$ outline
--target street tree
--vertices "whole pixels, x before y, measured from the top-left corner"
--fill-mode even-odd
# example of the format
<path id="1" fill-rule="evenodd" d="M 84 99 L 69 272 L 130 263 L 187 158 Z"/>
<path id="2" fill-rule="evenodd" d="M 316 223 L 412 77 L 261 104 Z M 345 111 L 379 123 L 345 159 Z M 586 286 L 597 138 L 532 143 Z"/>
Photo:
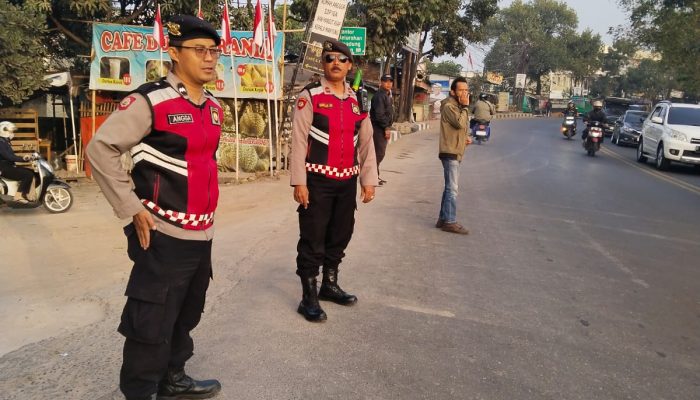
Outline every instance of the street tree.
<path id="1" fill-rule="evenodd" d="M 590 29 L 586 29 L 580 34 L 572 32 L 564 36 L 566 51 L 563 68 L 571 72 L 575 82 L 579 83 L 584 79 L 592 76 L 602 67 L 602 54 L 601 50 L 603 45 L 601 38 L 599 34 L 594 34 Z"/>
<path id="2" fill-rule="evenodd" d="M 427 59 L 426 65 L 426 69 L 429 74 L 437 74 L 455 77 L 459 76 L 462 70 L 462 66 L 454 61 L 448 60 L 437 63 L 434 63 Z"/>
<path id="3" fill-rule="evenodd" d="M 700 98 L 700 74 L 698 74 L 698 65 L 700 65 L 700 1 L 696 0 L 619 0 L 620 4 L 631 13 L 630 19 L 631 23 L 629 27 L 621 29 L 621 33 L 626 37 L 635 39 L 640 43 L 660 53 L 662 57 L 662 64 L 674 74 L 681 89 L 695 96 Z"/>
<path id="4" fill-rule="evenodd" d="M 565 65 L 565 59 L 567 55 L 566 38 L 572 35 L 578 25 L 576 12 L 562 2 L 554 0 L 534 0 L 527 4 L 519 0 L 512 3 L 510 7 L 500 10 L 488 25 L 488 33 L 493 42 L 497 52 L 493 54 L 489 53 L 485 59 L 486 66 L 489 70 L 494 66 L 514 67 L 515 71 L 503 71 L 509 74 L 513 73 L 526 73 L 529 77 L 537 82 L 537 94 L 541 94 L 542 84 L 541 80 L 544 75 Z M 510 59 L 505 62 L 503 58 Z"/>
<path id="5" fill-rule="evenodd" d="M 637 66 L 630 67 L 626 72 L 622 80 L 622 89 L 625 93 L 650 100 L 656 100 L 670 97 L 670 91 L 677 85 L 669 70 L 662 61 L 650 59 L 642 59 Z"/>
<path id="6" fill-rule="evenodd" d="M 0 20 L 2 24 L 0 31 L 0 107 L 18 103 L 30 96 L 33 92 L 46 86 L 43 80 L 45 72 L 46 49 L 42 43 L 42 36 L 45 32 L 45 20 L 41 14 L 24 6 L 11 4 L 6 0 L 0 0 Z"/>

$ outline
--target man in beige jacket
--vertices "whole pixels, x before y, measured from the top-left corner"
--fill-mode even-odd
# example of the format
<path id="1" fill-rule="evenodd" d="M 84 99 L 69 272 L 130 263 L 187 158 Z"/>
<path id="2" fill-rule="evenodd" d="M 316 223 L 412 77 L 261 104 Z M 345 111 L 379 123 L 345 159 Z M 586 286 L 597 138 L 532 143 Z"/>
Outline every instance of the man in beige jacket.
<path id="1" fill-rule="evenodd" d="M 440 130 L 439 155 L 444 170 L 445 186 L 442 197 L 440 213 L 436 226 L 446 232 L 462 234 L 469 234 L 468 230 L 458 223 L 456 219 L 456 201 L 458 194 L 459 170 L 465 149 L 472 141 L 468 133 L 469 123 L 468 96 L 468 85 L 465 78 L 459 76 L 451 84 L 450 97 L 442 102 Z"/>

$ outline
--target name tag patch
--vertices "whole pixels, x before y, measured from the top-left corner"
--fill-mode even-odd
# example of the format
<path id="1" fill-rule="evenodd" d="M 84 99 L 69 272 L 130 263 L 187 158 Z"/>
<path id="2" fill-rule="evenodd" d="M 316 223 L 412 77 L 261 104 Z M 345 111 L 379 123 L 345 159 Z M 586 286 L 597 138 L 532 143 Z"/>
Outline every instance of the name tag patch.
<path id="1" fill-rule="evenodd" d="M 194 122 L 192 114 L 168 114 L 168 120 L 169 124 L 187 124 L 192 123 Z"/>
<path id="2" fill-rule="evenodd" d="M 324 109 L 331 109 L 333 108 L 333 104 L 331 103 L 319 103 L 318 106 L 319 108 Z"/>

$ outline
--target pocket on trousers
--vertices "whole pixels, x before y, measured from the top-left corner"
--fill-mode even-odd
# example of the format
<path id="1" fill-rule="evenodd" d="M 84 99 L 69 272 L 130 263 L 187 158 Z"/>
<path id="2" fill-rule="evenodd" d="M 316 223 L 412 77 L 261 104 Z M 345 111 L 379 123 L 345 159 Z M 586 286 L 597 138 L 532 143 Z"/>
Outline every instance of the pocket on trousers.
<path id="1" fill-rule="evenodd" d="M 157 282 L 155 283 L 141 283 L 137 285 L 131 285 L 127 286 L 126 294 L 128 298 L 122 314 L 121 321 L 118 331 L 126 337 L 130 339 L 145 343 L 156 344 L 163 343 L 169 337 L 169 333 L 166 327 L 166 301 L 168 292 L 168 288 L 167 284 Z"/>

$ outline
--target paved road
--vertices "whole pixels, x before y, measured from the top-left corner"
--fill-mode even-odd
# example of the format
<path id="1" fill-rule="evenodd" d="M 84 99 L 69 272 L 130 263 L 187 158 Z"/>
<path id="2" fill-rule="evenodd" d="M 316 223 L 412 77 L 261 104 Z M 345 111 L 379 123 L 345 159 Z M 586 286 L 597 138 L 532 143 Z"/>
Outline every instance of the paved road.
<path id="1" fill-rule="evenodd" d="M 196 332 L 196 352 L 187 369 L 195 376 L 219 376 L 224 386 L 223 399 L 692 399 L 700 397 L 700 227 L 700 173 L 680 167 L 662 175 L 634 161 L 634 150 L 609 146 L 594 158 L 587 157 L 577 141 L 566 141 L 557 133 L 557 119 L 496 120 L 492 142 L 469 148 L 462 170 L 458 217 L 472 232 L 468 237 L 445 233 L 434 228 L 442 186 L 435 131 L 417 132 L 391 145 L 381 174 L 389 181 L 371 205 L 359 205 L 355 235 L 341 269 L 341 285 L 360 296 L 355 308 L 324 305 L 330 320 L 317 326 L 306 322 L 294 312 L 300 296 L 293 265 L 297 226 L 287 180 L 223 188 L 215 247 L 215 276 L 203 322 Z M 75 329 L 65 329 L 0 357 L 0 397 L 10 399 L 114 399 L 121 338 L 113 331 L 123 300 L 120 295 L 128 270 L 118 234 L 103 229 L 98 237 L 85 234 L 83 246 L 99 250 L 80 254 L 81 280 L 66 280 L 73 293 L 84 280 L 88 293 L 72 299 L 98 299 L 104 314 L 98 321 Z M 77 228 L 115 225 L 98 199 L 93 211 L 81 213 Z M 0 210 L 0 219 L 24 229 L 18 222 L 32 217 Z M 47 260 L 50 270 L 60 270 L 58 260 Z M 85 198 L 92 199 L 94 188 L 84 187 Z M 12 257 L 15 249 L 1 245 L 3 253 Z M 59 274 L 54 284 L 64 284 Z"/>

